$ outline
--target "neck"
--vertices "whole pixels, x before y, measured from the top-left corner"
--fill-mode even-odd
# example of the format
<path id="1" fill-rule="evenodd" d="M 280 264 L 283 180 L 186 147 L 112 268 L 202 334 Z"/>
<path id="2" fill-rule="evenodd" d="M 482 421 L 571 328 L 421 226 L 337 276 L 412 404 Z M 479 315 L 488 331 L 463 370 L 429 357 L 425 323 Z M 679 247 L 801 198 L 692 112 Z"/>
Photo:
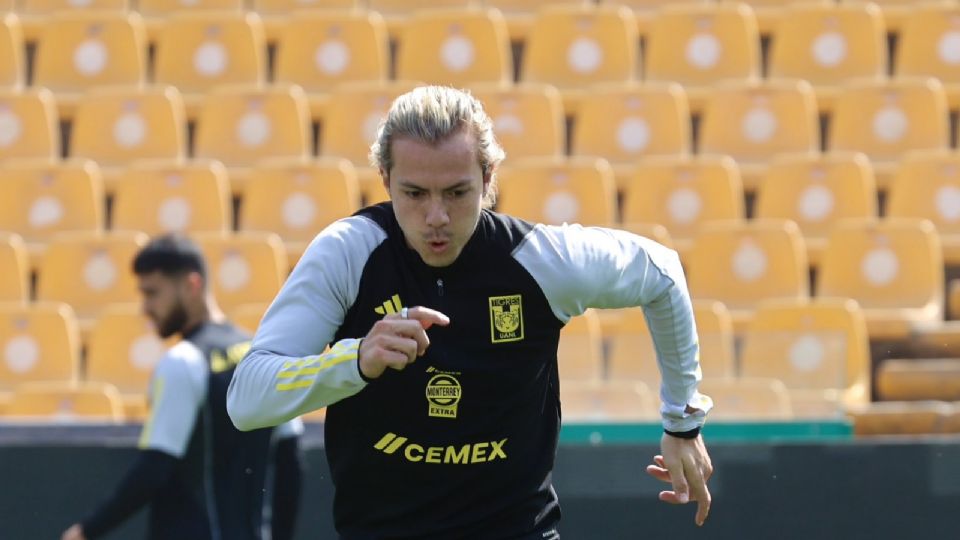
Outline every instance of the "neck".
<path id="1" fill-rule="evenodd" d="M 188 310 L 188 318 L 186 323 L 183 328 L 182 334 L 186 335 L 208 322 L 223 322 L 226 318 L 223 312 L 219 307 L 216 301 L 211 293 L 206 293 L 203 302 L 196 305 L 193 310 Z"/>

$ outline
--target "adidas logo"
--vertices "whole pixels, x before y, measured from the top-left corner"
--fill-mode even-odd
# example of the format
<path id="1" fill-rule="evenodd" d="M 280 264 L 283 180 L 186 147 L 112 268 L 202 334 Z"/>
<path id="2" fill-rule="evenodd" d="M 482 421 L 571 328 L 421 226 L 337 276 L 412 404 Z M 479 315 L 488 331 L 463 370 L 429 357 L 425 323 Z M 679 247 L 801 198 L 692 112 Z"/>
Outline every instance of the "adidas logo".
<path id="1" fill-rule="evenodd" d="M 395 294 L 389 299 L 383 302 L 382 306 L 375 307 L 374 309 L 377 314 L 382 315 L 386 315 L 400 312 L 403 307 L 400 299 L 399 294 Z"/>

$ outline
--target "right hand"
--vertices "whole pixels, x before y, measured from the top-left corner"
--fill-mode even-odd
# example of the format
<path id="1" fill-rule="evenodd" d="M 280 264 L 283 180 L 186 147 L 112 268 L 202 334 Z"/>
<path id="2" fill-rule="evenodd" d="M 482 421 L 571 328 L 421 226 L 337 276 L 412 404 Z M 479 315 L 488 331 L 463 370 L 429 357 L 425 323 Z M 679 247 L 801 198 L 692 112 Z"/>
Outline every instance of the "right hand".
<path id="1" fill-rule="evenodd" d="M 379 378 L 387 368 L 402 370 L 419 356 L 424 354 L 430 343 L 426 330 L 435 325 L 446 326 L 450 321 L 446 315 L 435 310 L 423 307 L 415 307 L 407 309 L 408 319 L 402 319 L 400 313 L 391 314 L 376 322 L 362 342 L 358 352 L 359 367 L 364 376 L 371 379 Z"/>

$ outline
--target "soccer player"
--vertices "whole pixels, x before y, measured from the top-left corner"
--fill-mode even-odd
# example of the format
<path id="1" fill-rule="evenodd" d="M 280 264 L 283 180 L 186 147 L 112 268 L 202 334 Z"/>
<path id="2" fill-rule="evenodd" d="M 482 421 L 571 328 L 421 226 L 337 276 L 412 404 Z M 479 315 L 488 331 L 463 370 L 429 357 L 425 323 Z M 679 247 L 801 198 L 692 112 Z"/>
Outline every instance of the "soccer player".
<path id="1" fill-rule="evenodd" d="M 650 240 L 612 229 L 534 224 L 490 211 L 495 193 L 495 169 L 504 156 L 481 104 L 466 92 L 444 87 L 419 87 L 394 101 L 370 151 L 392 201 L 367 208 L 326 228 L 315 238 L 263 319 L 247 357 L 239 365 L 228 391 L 228 412 L 240 430 L 272 426 L 314 409 L 326 407 L 325 444 L 335 490 L 334 521 L 341 539 L 405 538 L 432 539 L 464 538 L 541 540 L 559 538 L 560 506 L 550 480 L 561 426 L 557 353 L 561 327 L 586 309 L 643 306 L 650 324 L 662 373 L 663 451 L 646 470 L 673 486 L 659 497 L 670 503 L 697 502 L 696 524 L 704 523 L 712 500 L 707 485 L 713 469 L 699 430 L 713 402 L 698 392 L 700 373 L 696 332 L 686 282 L 676 253 Z"/>
<path id="2" fill-rule="evenodd" d="M 232 424 L 226 413 L 226 391 L 237 364 L 249 348 L 249 336 L 225 320 L 208 287 L 205 261 L 197 245 L 184 236 L 168 235 L 156 238 L 138 253 L 133 264 L 146 315 L 153 321 L 161 338 L 179 334 L 182 338 L 159 362 L 152 377 L 150 396 L 151 410 L 139 440 L 140 455 L 110 497 L 93 513 L 64 532 L 61 540 L 93 539 L 102 536 L 146 504 L 150 505 L 147 539 L 202 540 L 255 540 L 263 538 L 266 494 L 284 505 L 274 513 L 274 540 L 291 539 L 300 485 L 300 471 L 297 440 L 303 426 L 297 418 L 277 427 L 240 432 Z M 268 463 L 273 454 L 281 461 L 275 484 L 266 489 Z"/>

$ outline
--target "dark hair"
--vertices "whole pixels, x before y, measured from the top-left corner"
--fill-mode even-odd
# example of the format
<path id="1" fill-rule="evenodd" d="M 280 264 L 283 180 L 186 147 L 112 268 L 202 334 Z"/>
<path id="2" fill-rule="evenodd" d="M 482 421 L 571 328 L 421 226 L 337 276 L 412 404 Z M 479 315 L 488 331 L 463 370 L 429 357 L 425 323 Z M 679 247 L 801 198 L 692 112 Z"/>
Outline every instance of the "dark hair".
<path id="1" fill-rule="evenodd" d="M 173 233 L 155 237 L 143 248 L 137 254 L 133 262 L 133 270 L 135 274 L 142 275 L 158 271 L 167 276 L 177 277 L 193 271 L 198 272 L 206 284 L 206 263 L 202 252 L 197 244 L 187 237 L 182 235 Z"/>

